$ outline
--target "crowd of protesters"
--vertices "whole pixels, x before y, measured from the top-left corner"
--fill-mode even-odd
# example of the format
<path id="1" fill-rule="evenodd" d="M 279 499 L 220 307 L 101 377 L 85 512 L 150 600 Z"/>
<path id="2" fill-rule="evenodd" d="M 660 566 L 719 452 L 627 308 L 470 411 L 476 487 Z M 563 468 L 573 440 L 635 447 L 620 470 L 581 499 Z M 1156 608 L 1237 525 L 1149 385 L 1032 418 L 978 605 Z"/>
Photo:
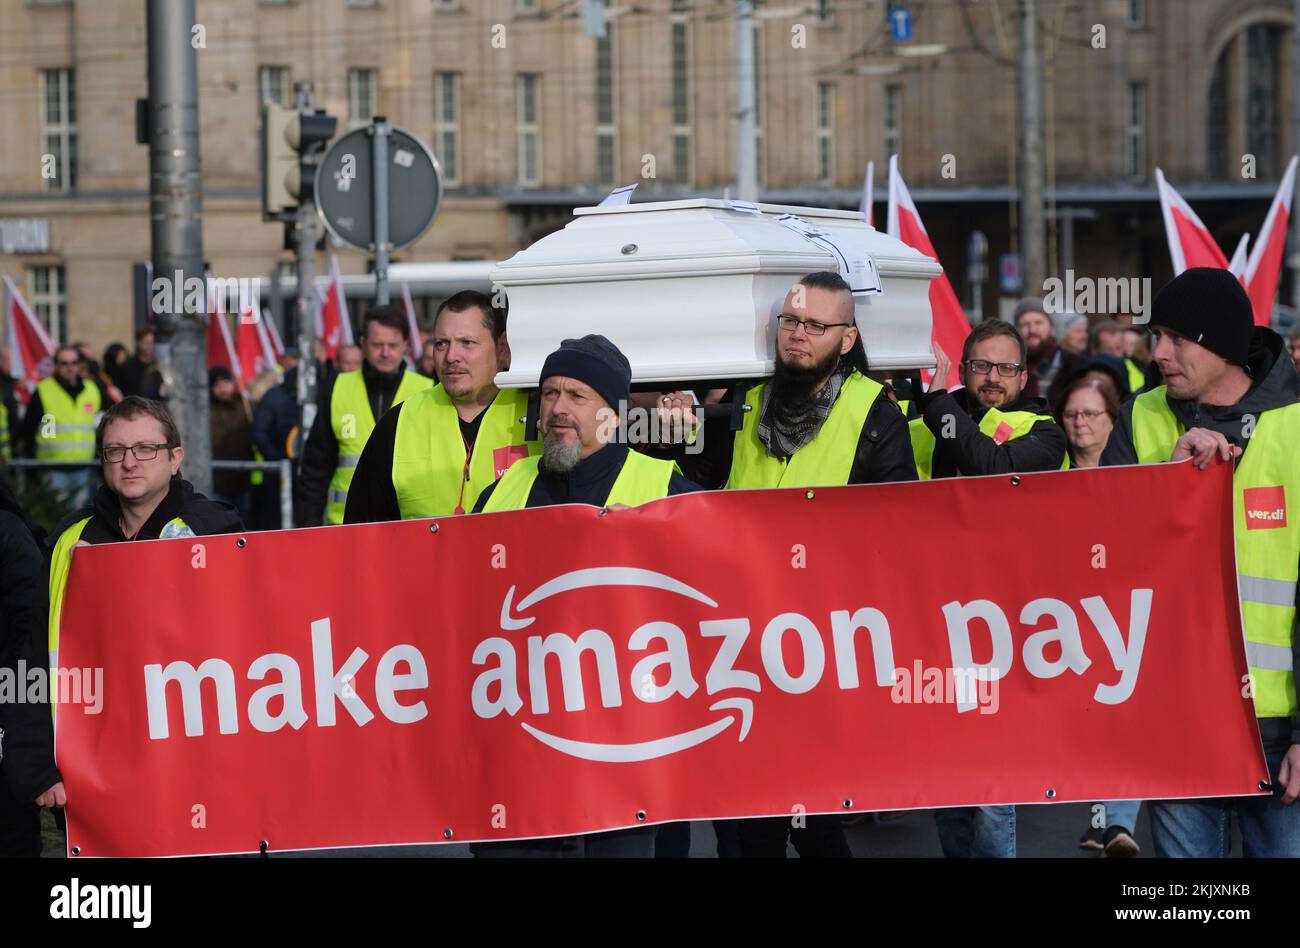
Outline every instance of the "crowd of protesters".
<path id="1" fill-rule="evenodd" d="M 540 372 L 540 440 L 527 441 L 522 420 L 527 397 L 493 381 L 510 362 L 505 313 L 486 295 L 467 290 L 442 302 L 423 350 L 410 352 L 407 319 L 392 306 L 368 312 L 355 346 L 343 347 L 323 374 L 315 423 L 303 434 L 295 351 L 243 388 L 223 365 L 209 371 L 213 460 L 295 460 L 294 526 L 371 522 L 569 503 L 629 505 L 696 490 L 853 484 L 1192 459 L 1202 468 L 1214 455 L 1241 456 L 1252 439 L 1237 423 L 1244 413 L 1288 410 L 1300 400 L 1300 325 L 1287 340 L 1253 322 L 1248 298 L 1227 272 L 1193 269 L 1176 279 L 1158 295 L 1149 327 L 1124 318 L 1051 318 L 1042 300 L 1023 300 L 1007 322 L 992 319 L 975 326 L 959 354 L 936 349 L 934 381 L 872 372 L 855 323 L 852 293 L 836 273 L 809 274 L 786 297 L 778 322 L 775 375 L 769 380 L 713 390 L 658 392 L 650 396 L 659 412 L 690 418 L 690 406 L 733 398 L 752 406 L 734 437 L 721 416 L 703 421 L 704 452 L 678 455 L 670 444 L 627 447 L 594 436 L 598 412 L 632 401 L 632 367 L 614 342 L 598 334 L 563 341 Z M 115 342 L 97 363 L 83 343 L 58 348 L 52 370 L 22 408 L 0 352 L 3 449 L 70 463 L 43 473 L 76 510 L 51 537 L 32 524 L 0 477 L 0 560 L 7 602 L 0 616 L 1 659 L 43 652 L 20 644 L 23 629 L 57 652 L 57 619 L 72 546 L 279 527 L 277 475 L 217 469 L 208 499 L 180 477 L 184 449 L 170 415 L 158 400 L 162 387 L 148 330 L 137 335 L 134 354 Z M 1151 803 L 1157 855 L 1219 855 L 1214 830 L 1234 809 L 1246 835 L 1247 855 L 1300 855 L 1300 744 L 1292 666 L 1285 681 L 1256 706 L 1277 797 Z M 49 718 L 12 719 L 0 785 L 0 853 L 32 854 L 36 806 L 59 806 L 67 799 L 48 748 Z M 716 822 L 720 855 L 784 855 L 788 843 L 807 856 L 849 856 L 841 818 L 827 815 L 795 828 L 787 818 Z M 985 806 L 935 811 L 939 839 L 947 856 L 1015 856 L 1015 807 Z M 591 835 L 578 843 L 590 855 L 684 855 L 690 850 L 688 824 Z M 1136 855 L 1137 801 L 1106 802 L 1078 844 L 1114 856 Z M 551 840 L 476 845 L 476 856 L 560 855 L 575 843 Z M 1180 422 L 1170 443 L 1152 446 L 1136 414 L 1166 413 Z M 42 420 L 50 415 L 68 422 L 43 432 Z M 962 383 L 948 390 L 950 366 Z"/>

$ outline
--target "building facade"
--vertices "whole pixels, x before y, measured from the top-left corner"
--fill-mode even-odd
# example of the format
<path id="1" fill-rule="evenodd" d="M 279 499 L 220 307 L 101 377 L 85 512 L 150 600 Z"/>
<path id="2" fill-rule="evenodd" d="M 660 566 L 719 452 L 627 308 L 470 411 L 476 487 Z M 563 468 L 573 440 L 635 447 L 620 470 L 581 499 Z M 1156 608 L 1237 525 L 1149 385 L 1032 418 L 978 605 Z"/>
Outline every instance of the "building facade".
<path id="1" fill-rule="evenodd" d="M 571 208 L 595 202 L 616 185 L 639 182 L 637 200 L 719 195 L 734 183 L 736 163 L 736 4 L 730 0 L 642 0 L 595 18 L 576 0 L 198 0 L 197 54 L 199 71 L 205 256 L 220 276 L 263 275 L 290 259 L 280 225 L 261 221 L 258 131 L 260 103 L 269 97 L 291 105 L 294 81 L 313 80 L 317 105 L 339 118 L 340 132 L 381 114 L 429 143 L 441 165 L 447 191 L 434 227 L 395 260 L 502 259 L 570 220 Z M 1040 0 L 1050 271 L 1094 276 L 1167 278 L 1169 267 L 1152 175 L 1161 166 L 1230 253 L 1240 233 L 1257 231 L 1291 151 L 1291 0 Z M 962 300 L 973 296 L 965 249 L 974 230 L 986 234 L 991 262 L 1017 249 L 1015 68 L 1018 28 L 1016 0 L 909 0 L 907 23 L 893 22 L 885 0 L 824 0 L 800 4 L 756 3 L 756 143 L 762 201 L 857 208 L 866 163 L 876 162 L 877 221 L 883 225 L 887 159 L 894 152 Z M 0 268 L 25 292 L 56 337 L 102 344 L 129 336 L 133 323 L 131 263 L 149 259 L 147 148 L 136 143 L 135 100 L 147 95 L 144 5 L 140 0 L 0 0 Z M 369 266 L 363 254 L 340 250 L 342 269 L 359 274 Z M 999 296 L 996 265 L 982 282 L 986 301 Z"/>

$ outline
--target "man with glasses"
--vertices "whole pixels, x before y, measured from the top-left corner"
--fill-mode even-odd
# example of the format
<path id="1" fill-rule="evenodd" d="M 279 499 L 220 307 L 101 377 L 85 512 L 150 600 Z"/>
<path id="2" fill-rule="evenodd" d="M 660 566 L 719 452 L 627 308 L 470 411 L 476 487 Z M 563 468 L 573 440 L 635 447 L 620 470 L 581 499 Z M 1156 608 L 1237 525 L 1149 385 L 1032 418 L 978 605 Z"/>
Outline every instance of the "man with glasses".
<path id="1" fill-rule="evenodd" d="M 734 489 L 829 486 L 916 480 L 906 421 L 881 384 L 867 377 L 865 352 L 855 323 L 855 305 L 850 287 L 836 272 L 824 271 L 806 275 L 788 292 L 777 320 L 775 376 L 751 388 L 731 392 L 728 399 L 741 398 L 750 406 L 740 431 L 731 434 L 726 417 L 705 421 L 700 454 L 684 456 L 685 475 L 704 486 Z M 783 858 L 790 840 L 802 857 L 851 857 L 839 815 L 812 815 L 800 829 L 787 817 L 740 821 L 732 825 L 739 838 L 740 855 Z M 730 854 L 729 825 L 719 822 L 720 854 Z"/>
<path id="2" fill-rule="evenodd" d="M 86 503 L 93 476 L 93 468 L 76 462 L 89 462 L 95 459 L 93 436 L 102 409 L 109 401 L 96 378 L 82 378 L 83 358 L 76 348 L 62 345 L 55 353 L 55 373 L 40 382 L 28 406 L 16 439 L 22 453 L 40 460 L 69 462 L 67 466 L 58 466 L 46 471 L 46 480 L 51 487 L 67 496 L 70 508 Z"/>
<path id="3" fill-rule="evenodd" d="M 99 487 L 91 506 L 76 513 L 63 525 L 51 557 L 49 643 L 52 668 L 57 662 L 60 612 L 74 548 L 83 545 L 234 533 L 245 529 L 236 511 L 228 504 L 211 500 L 198 493 L 179 474 L 184 455 L 177 428 L 168 410 L 161 403 L 130 395 L 104 413 L 95 433 L 93 451 L 100 458 L 104 484 Z"/>
<path id="4" fill-rule="evenodd" d="M 1043 400 L 1023 395 L 1028 378 L 1026 344 L 1015 328 L 1005 321 L 991 320 L 979 323 L 965 339 L 958 375 L 964 387 L 951 394 L 942 387 L 952 364 L 938 344 L 934 345 L 936 364 L 933 387 L 920 398 L 921 417 L 910 422 L 918 471 L 922 479 L 1056 470 L 1066 466 L 1066 434 L 1048 414 Z M 946 857 L 1014 858 L 1016 854 L 1016 817 L 1014 805 L 936 809 L 935 818 L 943 851 Z"/>
<path id="5" fill-rule="evenodd" d="M 1066 434 L 1048 413 L 1044 401 L 1024 395 L 1027 378 L 1025 343 L 1011 324 L 991 319 L 976 326 L 965 340 L 958 376 L 964 387 L 953 393 L 934 387 L 920 398 L 922 417 L 910 423 L 917 470 L 921 479 L 1057 470 L 1066 466 Z M 935 380 L 946 379 L 951 365 L 948 355 L 935 345 Z"/>

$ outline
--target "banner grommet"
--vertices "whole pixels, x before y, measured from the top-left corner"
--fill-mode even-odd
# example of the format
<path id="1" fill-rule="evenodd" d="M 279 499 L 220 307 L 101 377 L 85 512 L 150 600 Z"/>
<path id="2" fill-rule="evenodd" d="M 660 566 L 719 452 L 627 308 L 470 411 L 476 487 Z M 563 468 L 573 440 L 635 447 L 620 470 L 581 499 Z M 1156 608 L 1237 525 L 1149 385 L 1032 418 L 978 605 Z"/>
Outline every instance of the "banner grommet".
<path id="1" fill-rule="evenodd" d="M 448 840 L 452 839 L 454 834 L 452 828 L 445 828 L 443 833 L 444 838 Z"/>
<path id="2" fill-rule="evenodd" d="M 1054 788 L 1048 788 L 1045 795 L 1047 799 L 1054 799 L 1057 795 Z"/>
<path id="3" fill-rule="evenodd" d="M 647 815 L 646 811 L 642 810 L 638 810 L 636 814 L 636 818 L 638 822 L 643 822 L 647 819 Z"/>

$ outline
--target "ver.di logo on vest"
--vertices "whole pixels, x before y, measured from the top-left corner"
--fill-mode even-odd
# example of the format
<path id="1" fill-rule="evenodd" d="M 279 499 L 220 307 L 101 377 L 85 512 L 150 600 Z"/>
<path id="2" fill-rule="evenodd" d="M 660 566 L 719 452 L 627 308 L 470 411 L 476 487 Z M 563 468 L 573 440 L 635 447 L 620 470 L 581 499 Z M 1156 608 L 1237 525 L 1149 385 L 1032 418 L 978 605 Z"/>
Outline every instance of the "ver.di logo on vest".
<path id="1" fill-rule="evenodd" d="M 1283 486 L 1248 488 L 1243 491 L 1243 503 L 1247 530 L 1263 529 L 1285 528 L 1287 524 L 1286 515 L 1285 490 Z"/>

